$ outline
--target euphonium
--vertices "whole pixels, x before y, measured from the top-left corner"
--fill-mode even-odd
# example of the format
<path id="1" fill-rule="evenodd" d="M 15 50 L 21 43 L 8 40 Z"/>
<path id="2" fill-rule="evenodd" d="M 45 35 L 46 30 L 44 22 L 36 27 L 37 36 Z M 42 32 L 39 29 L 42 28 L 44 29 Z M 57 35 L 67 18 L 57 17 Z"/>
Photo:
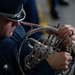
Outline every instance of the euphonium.
<path id="1" fill-rule="evenodd" d="M 25 65 L 25 69 L 28 70 L 26 69 L 30 69 L 40 62 L 44 59 L 46 59 L 48 55 L 55 53 L 53 52 L 58 52 L 62 51 L 62 46 L 63 48 L 62 41 L 64 40 L 60 40 L 60 39 L 57 33 L 58 29 L 57 27 L 49 25 L 50 26 L 42 26 L 35 24 L 25 22 L 21 22 L 22 24 L 30 26 L 34 26 L 38 28 L 36 28 L 32 29 L 27 32 L 20 45 L 18 54 L 18 58 L 19 66 L 21 70 L 23 75 L 25 75 L 21 67 L 20 62 L 20 56 L 21 58 L 20 54 L 22 45 L 24 41 L 26 41 L 28 45 L 32 50 L 32 52 L 30 54 L 25 57 L 24 61 Z M 29 36 L 37 32 L 39 32 L 40 31 L 49 31 L 50 33 L 46 36 L 43 38 L 41 37 L 37 40 L 33 38 L 30 38 Z M 60 75 L 74 75 L 75 66 L 74 62 L 72 66 L 71 64 L 71 67 L 68 69 L 64 71 L 62 71 L 62 73 L 57 74 Z M 75 47 L 75 41 L 71 41 L 69 45 L 67 46 L 67 50 L 70 51 L 70 49 Z"/>

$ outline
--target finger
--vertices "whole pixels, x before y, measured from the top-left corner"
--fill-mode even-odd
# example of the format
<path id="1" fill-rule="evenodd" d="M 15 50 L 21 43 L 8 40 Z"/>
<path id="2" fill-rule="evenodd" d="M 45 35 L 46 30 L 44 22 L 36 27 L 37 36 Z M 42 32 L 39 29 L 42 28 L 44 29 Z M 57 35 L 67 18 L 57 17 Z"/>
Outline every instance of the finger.
<path id="1" fill-rule="evenodd" d="M 68 60 L 68 58 L 72 59 L 72 55 L 71 57 L 70 53 L 66 52 L 62 52 L 67 60 Z"/>
<path id="2" fill-rule="evenodd" d="M 66 29 L 71 28 L 71 25 L 63 25 L 63 26 L 59 28 L 58 33 L 62 32 L 62 30 Z"/>
<path id="3" fill-rule="evenodd" d="M 71 36 L 75 35 L 74 34 L 72 30 L 71 30 L 67 32 L 60 38 L 65 42 L 65 43 L 70 42 L 72 38 Z"/>
<path id="4" fill-rule="evenodd" d="M 73 25 L 69 25 L 65 24 L 63 25 L 58 29 L 60 30 L 67 27 L 71 27 Z"/>
<path id="5" fill-rule="evenodd" d="M 69 62 L 73 60 L 71 59 L 73 59 L 71 55 L 69 56 L 67 56 L 67 61 Z"/>
<path id="6" fill-rule="evenodd" d="M 65 65 L 64 70 L 68 69 L 70 67 L 67 65 Z"/>
<path id="7" fill-rule="evenodd" d="M 73 40 L 75 40 L 75 35 L 71 35 L 73 36 L 67 37 L 65 40 L 64 38 L 62 42 L 64 46 L 66 46 Z"/>
<path id="8" fill-rule="evenodd" d="M 70 36 L 71 39 L 74 40 L 75 40 L 75 35 Z"/>
<path id="9" fill-rule="evenodd" d="M 72 31 L 75 33 L 75 28 L 71 26 L 68 26 L 68 27 L 63 27 L 62 28 L 58 30 L 58 34 L 59 34 L 59 36 L 63 36 L 66 32 L 70 31 L 70 34 L 72 34 Z M 71 30 L 73 30 L 71 31 Z"/>
<path id="10" fill-rule="evenodd" d="M 62 37 L 63 39 L 67 39 L 65 38 L 72 36 L 74 34 L 72 30 L 69 31 L 65 33 L 64 34 Z"/>
<path id="11" fill-rule="evenodd" d="M 69 63 L 68 65 L 63 64 L 60 68 L 61 70 L 65 70 L 69 68 L 69 65 L 68 67 Z"/>
<path id="12" fill-rule="evenodd" d="M 65 47 L 72 41 L 72 38 L 68 37 L 66 38 L 64 38 L 62 42 Z"/>
<path id="13" fill-rule="evenodd" d="M 61 65 L 63 69 L 67 69 L 69 66 L 71 61 L 70 61 L 66 59 L 67 60 L 63 62 L 62 65 Z"/>

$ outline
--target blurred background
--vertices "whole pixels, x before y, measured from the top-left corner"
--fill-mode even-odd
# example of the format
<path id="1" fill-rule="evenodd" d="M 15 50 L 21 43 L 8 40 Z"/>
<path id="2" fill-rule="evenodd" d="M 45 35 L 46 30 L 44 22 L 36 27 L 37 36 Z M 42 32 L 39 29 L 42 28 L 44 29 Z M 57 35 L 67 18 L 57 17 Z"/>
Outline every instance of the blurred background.
<path id="1" fill-rule="evenodd" d="M 52 18 L 51 11 L 51 6 L 52 6 L 51 2 L 48 2 L 48 0 L 34 0 L 36 1 L 39 13 L 39 17 L 42 18 L 40 20 L 42 21 L 41 24 L 45 25 L 45 24 L 58 25 L 59 22 L 61 25 L 66 24 L 70 24 L 74 26 L 75 26 L 75 0 L 67 0 L 68 4 L 66 5 L 57 4 L 56 8 L 56 12 L 57 10 L 59 15 L 58 18 Z M 57 0 L 55 0 L 55 1 L 56 1 Z"/>

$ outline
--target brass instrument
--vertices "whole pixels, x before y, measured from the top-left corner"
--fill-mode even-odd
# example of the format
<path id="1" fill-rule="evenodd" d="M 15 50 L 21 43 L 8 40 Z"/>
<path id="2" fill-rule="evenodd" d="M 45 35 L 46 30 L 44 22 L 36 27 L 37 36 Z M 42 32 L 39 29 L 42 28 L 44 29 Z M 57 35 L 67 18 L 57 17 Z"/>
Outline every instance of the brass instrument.
<path id="1" fill-rule="evenodd" d="M 36 28 L 32 29 L 27 32 L 24 38 L 21 43 L 19 48 L 18 59 L 19 64 L 22 74 L 25 75 L 25 74 L 22 69 L 20 63 L 20 56 L 21 58 L 20 54 L 22 45 L 24 41 L 26 41 L 28 45 L 32 50 L 32 52 L 30 54 L 25 57 L 24 61 L 25 65 L 25 69 L 28 70 L 26 69 L 30 69 L 40 62 L 44 59 L 46 59 L 48 55 L 53 54 L 55 52 L 60 52 L 63 46 L 62 43 L 63 40 L 60 40 L 60 39 L 57 33 L 58 30 L 59 29 L 54 26 L 49 25 L 51 26 L 41 26 L 39 25 L 26 22 L 21 22 L 22 24 L 30 26 L 34 26 L 38 28 Z M 39 32 L 40 31 L 49 31 L 50 32 L 46 37 L 42 39 L 42 36 L 37 40 L 33 38 L 30 38 L 29 36 L 37 32 Z M 56 74 L 54 75 L 74 75 L 75 65 L 73 62 L 73 66 L 72 64 L 70 68 L 66 70 L 61 72 L 62 73 Z M 67 48 L 68 49 L 70 50 L 70 48 L 74 48 L 75 46 L 75 41 L 71 41 Z"/>

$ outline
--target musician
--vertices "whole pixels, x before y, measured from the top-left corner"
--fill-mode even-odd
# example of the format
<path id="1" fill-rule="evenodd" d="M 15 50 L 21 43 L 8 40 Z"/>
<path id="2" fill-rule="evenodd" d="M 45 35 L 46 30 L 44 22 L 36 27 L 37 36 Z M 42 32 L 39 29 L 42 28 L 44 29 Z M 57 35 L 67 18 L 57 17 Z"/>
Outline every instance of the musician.
<path id="1" fill-rule="evenodd" d="M 23 9 L 23 4 L 25 4 L 27 0 L 0 0 L 0 75 L 24 75 L 19 66 L 18 61 L 18 52 L 19 46 L 21 42 L 25 35 L 25 31 L 23 27 L 20 23 L 20 21 L 22 21 L 25 17 L 26 15 L 24 10 Z M 27 46 L 25 41 L 22 46 L 21 53 L 21 59 L 20 57 L 21 62 L 21 66 L 25 74 L 26 75 L 55 75 L 55 72 L 58 71 L 62 70 L 67 69 L 69 64 L 72 59 L 71 55 L 67 52 L 57 52 L 53 54 L 48 56 L 45 60 L 41 61 L 40 63 L 36 65 L 32 68 L 28 70 L 25 70 L 24 67 L 25 66 L 24 63 L 24 57 L 30 53 L 31 51 Z"/>

